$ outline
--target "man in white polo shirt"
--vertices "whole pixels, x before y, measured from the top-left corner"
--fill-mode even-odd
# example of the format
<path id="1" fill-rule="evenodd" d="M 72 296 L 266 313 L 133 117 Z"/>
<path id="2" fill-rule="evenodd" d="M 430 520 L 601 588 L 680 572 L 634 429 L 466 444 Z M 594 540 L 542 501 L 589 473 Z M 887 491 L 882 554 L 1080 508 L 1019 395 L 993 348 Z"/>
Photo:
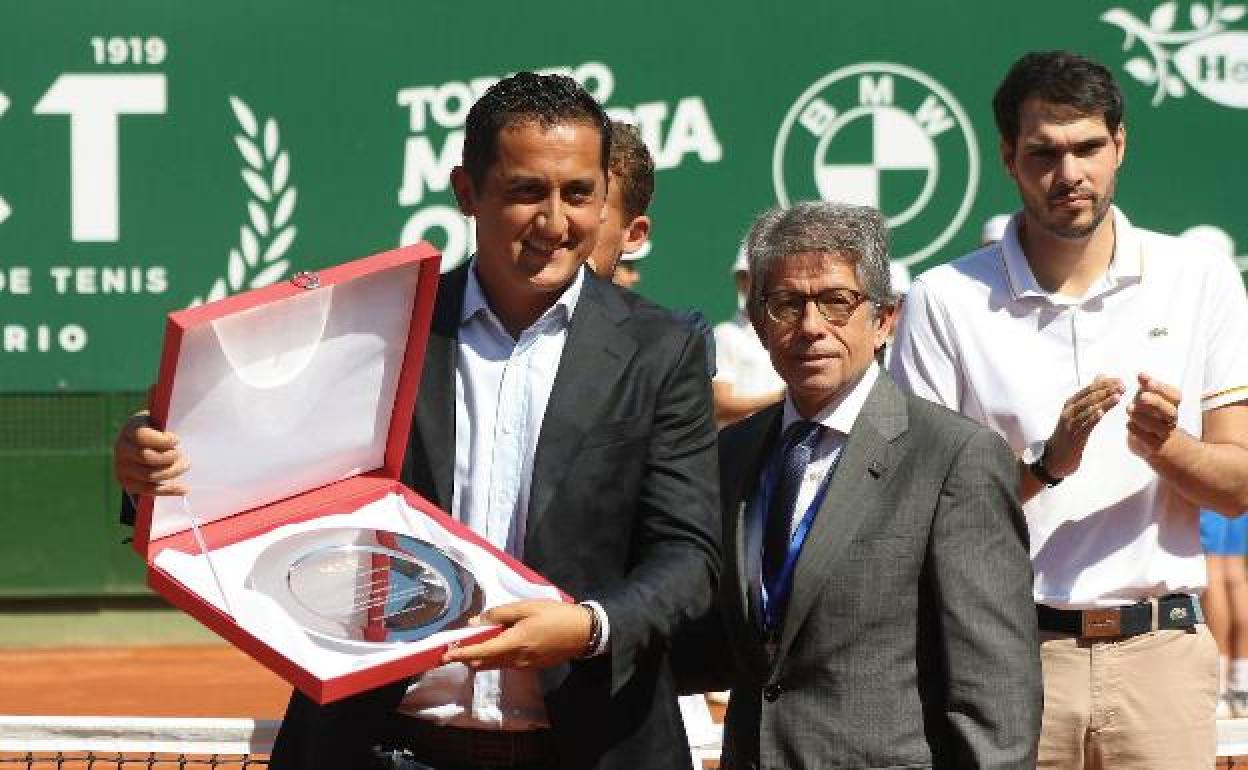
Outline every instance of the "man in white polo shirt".
<path id="1" fill-rule="evenodd" d="M 1023 470 L 1019 489 L 1030 531 L 1045 683 L 1045 709 L 1039 767 L 1208 768 L 1214 763 L 1215 645 L 1202 622 L 1197 596 L 1206 583 L 1198 532 L 1200 506 L 1236 515 L 1248 508 L 1248 310 L 1240 276 L 1228 259 L 1187 242 L 1135 228 L 1111 202 L 1125 149 L 1122 96 L 1108 69 L 1074 53 L 1029 53 L 1013 65 L 993 99 L 1002 159 L 1024 206 L 1011 220 L 1003 240 L 920 276 L 908 295 L 891 362 L 892 375 L 903 386 L 997 429 L 1019 455 Z"/>

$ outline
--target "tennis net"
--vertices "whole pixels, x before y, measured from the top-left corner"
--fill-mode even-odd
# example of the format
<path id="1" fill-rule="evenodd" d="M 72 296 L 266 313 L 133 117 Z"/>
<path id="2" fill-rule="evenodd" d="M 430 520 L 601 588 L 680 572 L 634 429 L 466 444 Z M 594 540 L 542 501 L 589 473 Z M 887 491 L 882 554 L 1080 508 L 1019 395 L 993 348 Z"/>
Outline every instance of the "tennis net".
<path id="1" fill-rule="evenodd" d="M 278 722 L 244 719 L 143 718 L 123 717 L 28 717 L 0 716 L 0 770 L 205 770 L 247 770 L 266 767 Z"/>

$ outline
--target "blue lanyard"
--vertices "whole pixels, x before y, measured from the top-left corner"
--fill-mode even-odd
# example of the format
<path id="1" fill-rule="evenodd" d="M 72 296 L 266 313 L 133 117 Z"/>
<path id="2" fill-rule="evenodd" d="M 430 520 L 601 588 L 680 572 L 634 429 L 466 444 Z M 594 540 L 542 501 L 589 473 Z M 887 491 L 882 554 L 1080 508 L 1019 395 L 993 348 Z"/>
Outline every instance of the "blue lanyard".
<path id="1" fill-rule="evenodd" d="M 839 459 L 839 451 L 822 480 L 814 498 L 790 538 L 784 560 L 772 584 L 761 581 L 761 598 L 764 626 L 764 630 L 770 633 L 779 629 L 792 587 L 793 577 L 800 554 L 818 511 L 821 506 Z M 765 518 L 769 511 L 778 459 L 774 456 L 767 467 L 763 485 L 764 493 L 758 507 Z"/>

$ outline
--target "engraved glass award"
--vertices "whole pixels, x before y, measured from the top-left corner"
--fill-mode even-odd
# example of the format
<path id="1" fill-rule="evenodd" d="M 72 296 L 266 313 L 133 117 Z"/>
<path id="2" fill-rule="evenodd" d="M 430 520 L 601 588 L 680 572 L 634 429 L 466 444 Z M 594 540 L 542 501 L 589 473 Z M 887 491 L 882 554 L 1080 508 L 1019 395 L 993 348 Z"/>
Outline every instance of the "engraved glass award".
<path id="1" fill-rule="evenodd" d="M 251 587 L 272 597 L 305 632 L 324 641 L 354 645 L 396 645 L 420 640 L 440 631 L 461 627 L 483 608 L 483 592 L 468 568 L 447 549 L 415 537 L 378 529 L 334 528 L 296 534 L 274 543 L 260 556 L 249 582 Z"/>

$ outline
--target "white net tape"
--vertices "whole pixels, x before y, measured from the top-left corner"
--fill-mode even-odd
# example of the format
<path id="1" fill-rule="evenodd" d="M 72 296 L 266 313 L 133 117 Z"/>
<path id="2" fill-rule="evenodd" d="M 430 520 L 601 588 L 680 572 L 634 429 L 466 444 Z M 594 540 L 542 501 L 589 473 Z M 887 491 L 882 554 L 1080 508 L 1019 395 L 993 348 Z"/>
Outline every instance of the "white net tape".
<path id="1" fill-rule="evenodd" d="M 30 770 L 85 770 L 111 768 L 122 770 L 150 770 L 214 768 L 225 770 L 266 767 L 278 722 L 245 719 L 0 716 L 0 770 L 23 768 Z"/>

